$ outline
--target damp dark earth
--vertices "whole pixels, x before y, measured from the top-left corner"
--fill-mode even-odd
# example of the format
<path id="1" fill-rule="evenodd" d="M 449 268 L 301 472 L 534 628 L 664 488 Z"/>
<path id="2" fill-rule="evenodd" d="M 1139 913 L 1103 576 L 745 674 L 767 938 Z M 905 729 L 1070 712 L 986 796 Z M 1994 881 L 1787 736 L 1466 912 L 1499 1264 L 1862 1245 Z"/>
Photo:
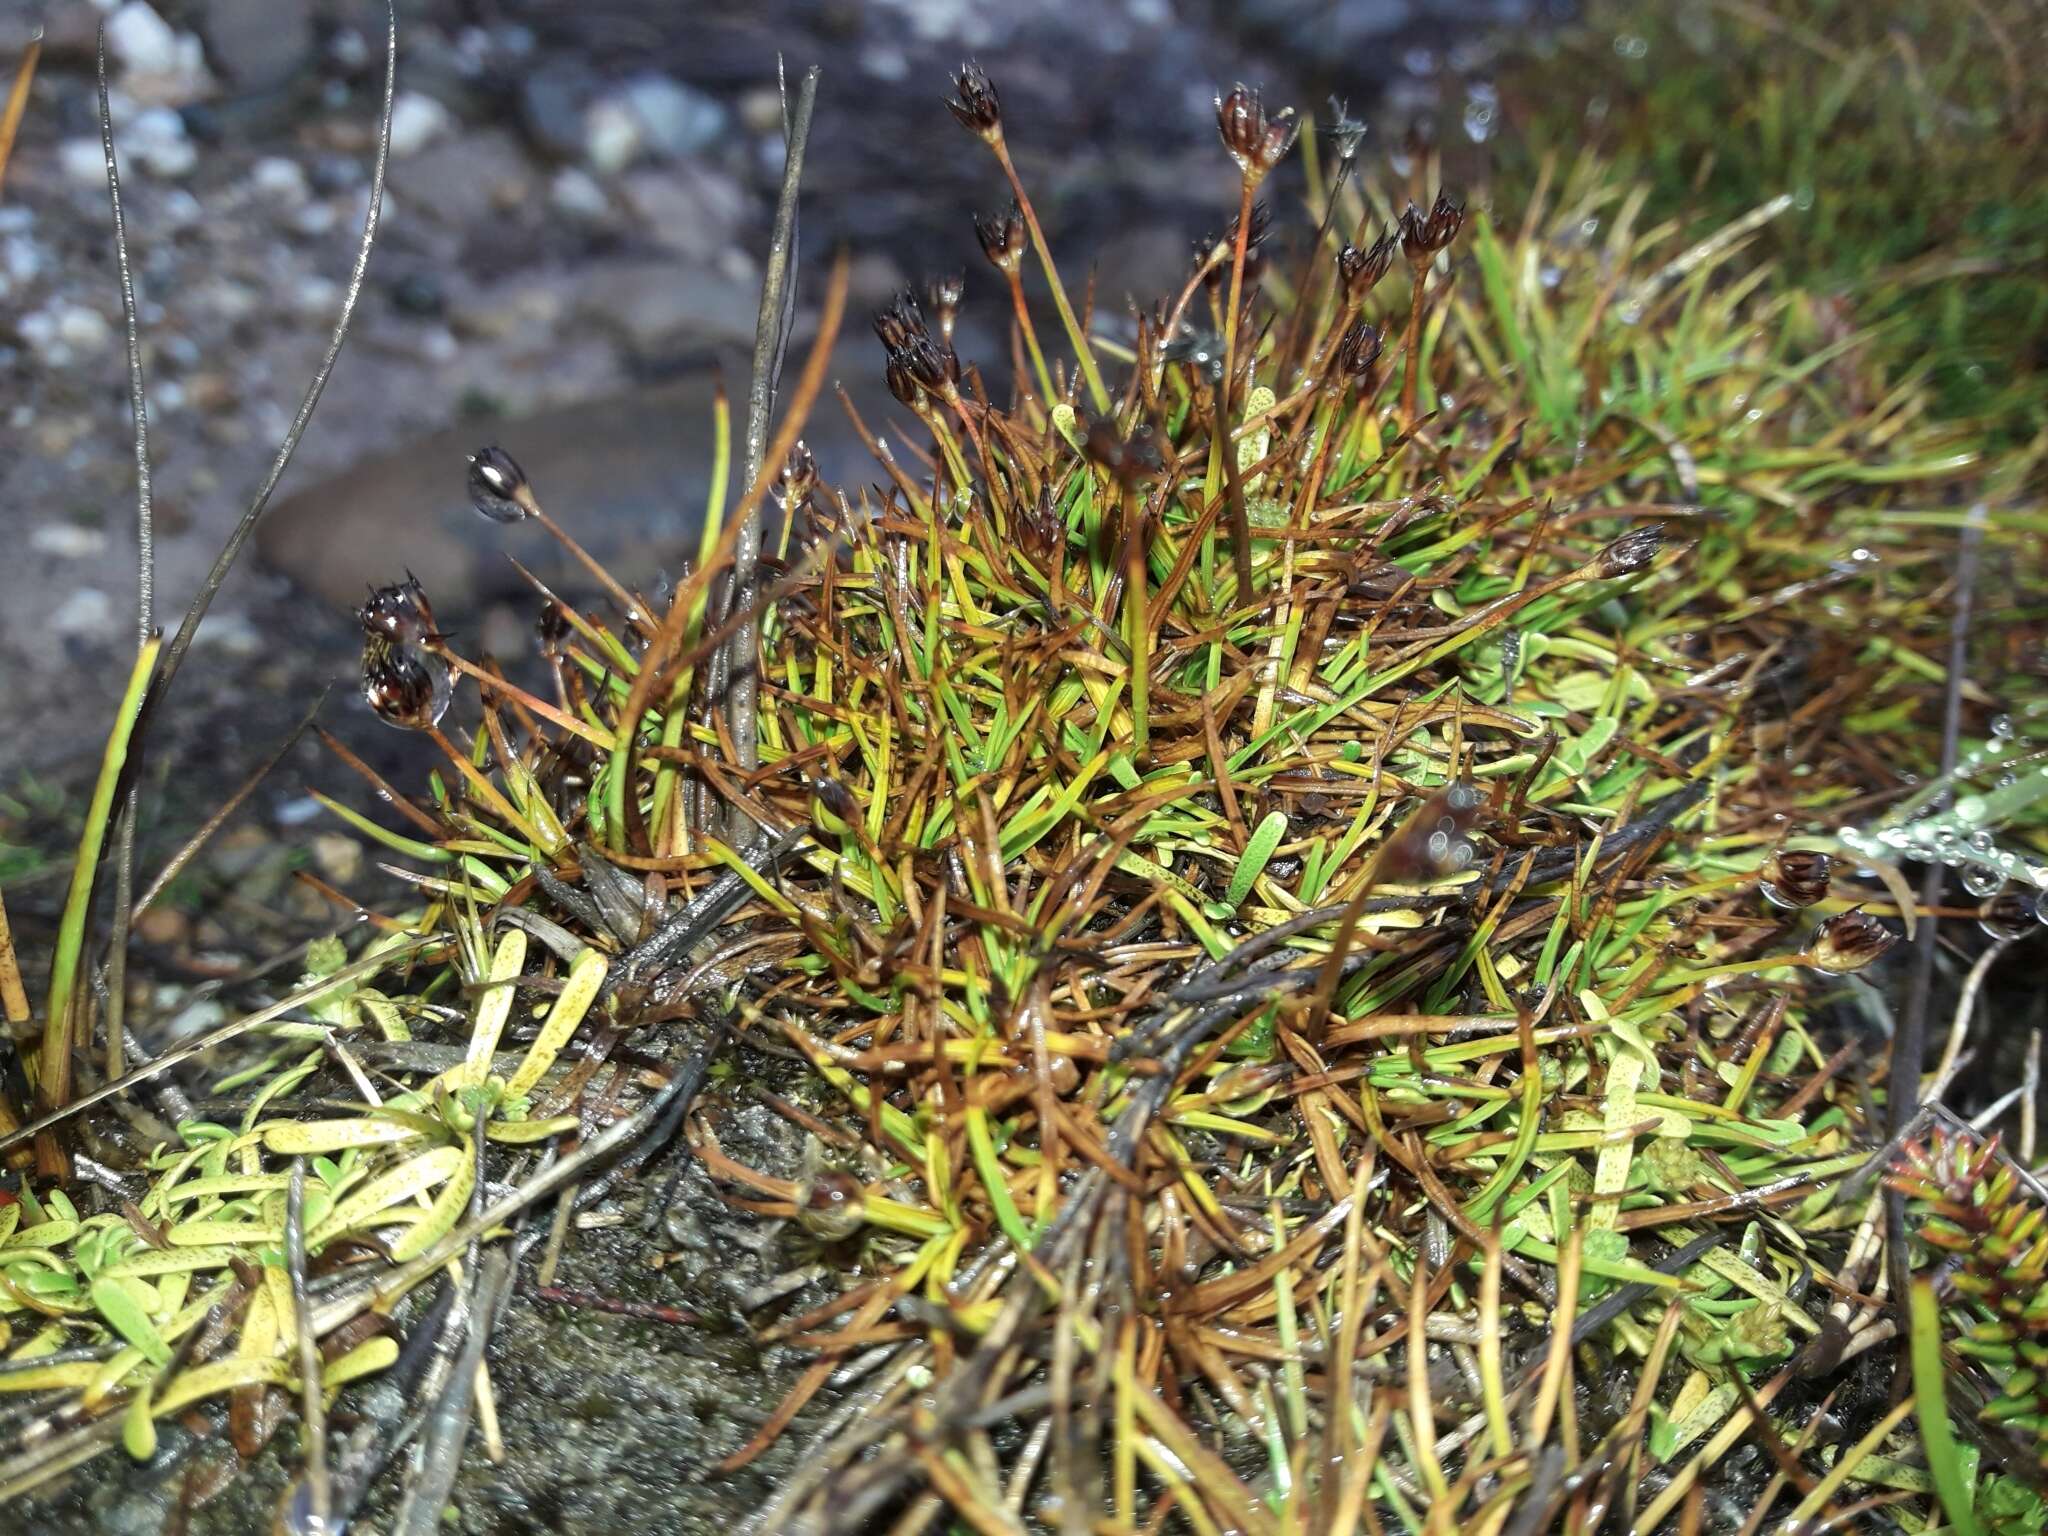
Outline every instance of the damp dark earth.
<path id="1" fill-rule="evenodd" d="M 1310 0 L 648 5 L 644 0 L 0 0 L 0 1175 L 0 1525 L 39 1532 L 1655 1532 L 2048 1530 L 2048 1299 L 2038 963 L 2048 948 L 2047 112 L 2031 82 L 2033 2 Z"/>

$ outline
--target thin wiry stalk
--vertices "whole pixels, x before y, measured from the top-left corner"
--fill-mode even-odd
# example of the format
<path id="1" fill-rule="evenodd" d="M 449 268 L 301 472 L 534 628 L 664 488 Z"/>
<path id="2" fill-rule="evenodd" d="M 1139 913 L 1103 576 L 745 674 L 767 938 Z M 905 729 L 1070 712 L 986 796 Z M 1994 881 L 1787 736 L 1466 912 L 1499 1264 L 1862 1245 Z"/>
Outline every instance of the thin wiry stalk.
<path id="1" fill-rule="evenodd" d="M 802 170 L 821 71 L 813 65 L 801 77 L 794 109 L 785 122 L 785 164 L 762 289 L 748 399 L 748 415 L 743 442 L 743 484 L 751 485 L 760 475 L 794 311 L 798 254 L 798 205 Z M 733 610 L 745 616 L 715 664 L 726 678 L 725 712 L 740 767 L 750 771 L 758 765 L 758 622 L 752 613 L 757 597 L 761 530 L 758 512 L 746 519 L 734 547 L 733 575 L 727 587 Z M 735 805 L 728 812 L 726 837 L 735 841 L 749 831 L 744 811 Z"/>
<path id="2" fill-rule="evenodd" d="M 328 1474 L 322 1359 L 318 1340 L 311 1327 L 311 1304 L 307 1288 L 307 1258 L 304 1214 L 306 1159 L 294 1158 L 289 1178 L 285 1234 L 285 1260 L 291 1293 L 298 1369 L 300 1378 L 307 1511 L 312 1531 L 325 1531 L 332 1505 Z"/>
<path id="3" fill-rule="evenodd" d="M 380 220 L 390 151 L 391 120 L 395 98 L 397 43 L 395 0 L 387 0 L 387 55 L 382 106 L 365 219 L 359 245 L 329 344 L 272 462 L 245 512 L 221 549 L 164 654 L 152 696 L 158 700 L 166 693 L 193 641 L 196 631 L 257 523 L 290 462 L 320 400 L 348 334 L 362 292 Z"/>
<path id="4" fill-rule="evenodd" d="M 99 116 L 126 346 L 136 480 L 137 567 L 138 579 L 137 644 L 146 644 L 154 629 L 154 538 L 147 396 L 140 346 L 136 295 L 130 261 L 108 93 L 104 23 L 98 31 L 96 62 Z M 130 781 L 121 816 L 117 845 L 115 910 L 108 954 L 106 1005 L 106 1069 L 108 1077 L 119 1077 L 124 1069 L 124 1029 L 127 949 L 135 872 L 135 849 L 140 796 L 139 782 L 140 739 L 126 771 Z"/>
<path id="5" fill-rule="evenodd" d="M 1912 977 L 1892 1044 L 1888 1090 L 1889 1121 L 1892 1137 L 1899 1138 L 1920 1109 L 1920 1077 L 1924 1065 L 1926 1021 L 1932 998 L 1939 901 L 1947 870 L 1941 863 L 1929 861 L 1918 892 L 1920 912 Z M 1986 510 L 1980 502 L 1971 507 L 1961 535 L 1956 563 L 1943 697 L 1937 811 L 1944 809 L 1953 797 L 1953 782 L 1959 755 L 1962 695 L 1967 669 L 1972 612 Z M 1911 1293 L 1911 1254 L 1906 1240 L 1905 1197 L 1896 1189 L 1886 1190 L 1887 1257 L 1895 1297 Z"/>

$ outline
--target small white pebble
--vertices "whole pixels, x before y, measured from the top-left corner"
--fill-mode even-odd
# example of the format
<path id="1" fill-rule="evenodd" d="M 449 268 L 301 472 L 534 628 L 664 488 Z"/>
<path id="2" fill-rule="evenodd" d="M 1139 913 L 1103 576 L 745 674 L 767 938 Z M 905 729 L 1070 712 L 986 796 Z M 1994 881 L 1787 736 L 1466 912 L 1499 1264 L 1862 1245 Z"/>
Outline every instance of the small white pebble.
<path id="1" fill-rule="evenodd" d="M 287 157 L 274 155 L 260 158 L 251 169 L 250 185 L 253 192 L 267 202 L 282 208 L 297 208 L 305 202 L 309 194 L 306 174 L 298 162 Z"/>
<path id="2" fill-rule="evenodd" d="M 390 152 L 395 157 L 403 158 L 418 153 L 448 130 L 452 123 L 451 115 L 440 102 L 419 92 L 403 92 L 393 103 L 390 133 Z"/>
<path id="3" fill-rule="evenodd" d="M 102 143 L 98 138 L 77 137 L 64 140 L 59 146 L 57 156 L 59 165 L 67 179 L 79 184 L 98 187 L 105 183 L 105 163 Z"/>
<path id="4" fill-rule="evenodd" d="M 609 205 L 605 190 L 594 177 L 580 167 L 567 167 L 556 173 L 550 184 L 550 203 L 556 212 L 566 217 L 589 221 L 601 220 L 608 213 Z"/>
<path id="5" fill-rule="evenodd" d="M 168 74 L 178 69 L 181 60 L 178 36 L 172 27 L 149 5 L 140 0 L 133 0 L 114 11 L 106 21 L 106 35 L 109 51 L 120 64 L 131 71 L 147 74 Z"/>
<path id="6" fill-rule="evenodd" d="M 118 147 L 148 174 L 163 179 L 175 179 L 189 174 L 198 164 L 198 152 L 187 136 L 182 118 L 168 107 L 154 107 L 141 112 L 117 140 Z"/>
<path id="7" fill-rule="evenodd" d="M 107 546 L 107 536 L 102 530 L 69 523 L 50 523 L 37 527 L 30 536 L 31 549 L 66 559 L 84 559 L 103 552 Z"/>
<path id="8" fill-rule="evenodd" d="M 607 99 L 592 103 L 585 113 L 585 155 L 592 168 L 601 175 L 614 175 L 633 162 L 642 147 L 643 129 L 639 118 L 629 105 L 619 100 Z"/>

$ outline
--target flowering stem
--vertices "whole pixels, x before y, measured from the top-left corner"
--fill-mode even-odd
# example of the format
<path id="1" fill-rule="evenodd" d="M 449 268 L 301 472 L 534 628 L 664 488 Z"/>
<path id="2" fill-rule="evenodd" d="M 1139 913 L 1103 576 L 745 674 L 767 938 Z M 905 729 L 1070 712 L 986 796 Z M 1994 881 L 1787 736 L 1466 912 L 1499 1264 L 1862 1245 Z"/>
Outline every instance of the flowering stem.
<path id="1" fill-rule="evenodd" d="M 1021 273 L 1013 267 L 1007 273 L 1014 311 L 1026 346 L 1029 352 L 1041 395 L 1048 408 L 1055 399 L 1049 371 L 1028 310 L 1023 291 Z"/>
<path id="2" fill-rule="evenodd" d="M 1125 490 L 1126 568 L 1124 607 L 1131 666 L 1132 756 L 1134 764 L 1141 763 L 1148 749 L 1150 636 L 1147 609 L 1147 569 L 1144 519 L 1138 510 L 1135 490 Z"/>
<path id="3" fill-rule="evenodd" d="M 1411 267 L 1413 275 L 1410 310 L 1406 339 L 1407 354 L 1402 392 L 1401 429 L 1404 433 L 1412 431 L 1416 420 L 1419 385 L 1421 336 L 1428 270 L 1426 266 Z"/>
<path id="4" fill-rule="evenodd" d="M 1095 409 L 1099 414 L 1109 414 L 1111 400 L 1097 369 L 1086 334 L 1074 314 L 1033 207 L 1018 176 L 1004 140 L 997 136 L 992 145 L 1023 215 L 1037 256 L 1045 271 L 1055 304 L 1075 351 Z"/>
<path id="5" fill-rule="evenodd" d="M 1243 274 L 1247 253 L 1255 183 L 1247 176 L 1243 180 L 1235 240 L 1233 244 L 1231 273 L 1224 329 L 1224 376 L 1226 405 L 1235 382 L 1235 348 L 1238 329 Z"/>

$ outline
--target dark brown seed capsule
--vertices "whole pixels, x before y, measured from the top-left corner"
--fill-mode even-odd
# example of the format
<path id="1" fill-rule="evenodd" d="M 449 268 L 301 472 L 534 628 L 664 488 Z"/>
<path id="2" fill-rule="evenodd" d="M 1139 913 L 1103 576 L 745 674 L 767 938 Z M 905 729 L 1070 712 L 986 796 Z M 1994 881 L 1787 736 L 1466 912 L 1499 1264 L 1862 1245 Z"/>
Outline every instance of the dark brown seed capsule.
<path id="1" fill-rule="evenodd" d="M 1344 284 L 1346 296 L 1353 304 L 1361 304 L 1388 272 L 1399 241 L 1394 231 L 1385 231 L 1364 251 L 1348 244 L 1341 250 L 1337 259 L 1340 278 Z"/>
<path id="2" fill-rule="evenodd" d="M 1604 548 L 1591 564 L 1592 572 L 1600 579 L 1613 579 L 1633 574 L 1647 568 L 1653 561 L 1664 544 L 1666 533 L 1662 524 L 1653 523 L 1634 529 L 1618 538 Z"/>
<path id="3" fill-rule="evenodd" d="M 2048 922 L 2048 908 L 2044 908 L 2039 899 L 2021 890 L 2007 887 L 1985 900 L 1979 908 L 1979 926 L 1989 937 L 2002 940 L 2018 939 L 2038 930 L 2039 923 Z"/>
<path id="4" fill-rule="evenodd" d="M 566 641 L 571 629 L 567 616 L 560 603 L 551 601 L 543 606 L 536 624 L 536 631 L 540 639 L 543 656 L 553 656 Z"/>
<path id="5" fill-rule="evenodd" d="M 922 388 L 945 397 L 957 383 L 959 368 L 957 356 L 950 347 L 942 348 L 928 335 L 919 335 L 893 354 L 892 361 L 899 361 Z"/>
<path id="6" fill-rule="evenodd" d="M 1361 318 L 1353 321 L 1346 329 L 1338 344 L 1334 358 L 1337 379 L 1362 387 L 1370 378 L 1375 366 L 1382 354 L 1383 342 L 1379 331 Z"/>
<path id="7" fill-rule="evenodd" d="M 1435 255 L 1448 247 L 1462 227 L 1465 211 L 1463 205 L 1452 200 L 1447 193 L 1441 191 L 1427 213 L 1411 203 L 1402 213 L 1397 229 L 1402 251 L 1411 264 L 1418 267 L 1426 265 Z"/>
<path id="8" fill-rule="evenodd" d="M 1806 957 L 1814 967 L 1830 974 L 1840 974 L 1861 969 L 1882 956 L 1898 941 L 1898 934 L 1858 908 L 1831 916 L 1817 928 Z"/>
<path id="9" fill-rule="evenodd" d="M 860 1181 L 844 1171 L 828 1169 L 800 1182 L 796 1192 L 799 1223 L 810 1233 L 826 1241 L 837 1241 L 852 1235 L 864 1222 L 863 1202 L 864 1192 Z"/>
<path id="10" fill-rule="evenodd" d="M 450 702 L 452 689 L 447 671 L 439 661 L 412 646 L 402 645 L 372 634 L 366 642 L 362 659 L 362 686 L 365 699 L 376 714 L 387 723 L 403 729 L 426 730 L 438 725 Z"/>
<path id="11" fill-rule="evenodd" d="M 1832 870 L 1830 857 L 1822 851 L 1780 849 L 1770 856 L 1759 879 L 1759 890 L 1767 900 L 1780 907 L 1803 908 L 1815 905 L 1826 897 L 1829 890 Z"/>
<path id="12" fill-rule="evenodd" d="M 1290 148 L 1299 127 L 1290 108 L 1268 117 L 1259 92 L 1240 83 L 1228 93 L 1214 98 L 1220 135 L 1245 180 L 1255 184 L 1265 178 Z"/>
<path id="13" fill-rule="evenodd" d="M 976 214 L 974 221 L 975 231 L 985 256 L 993 266 L 1006 272 L 1015 272 L 1021 264 L 1026 242 L 1026 230 L 1021 208 L 1014 200 L 1005 214 L 998 216 Z"/>
<path id="14" fill-rule="evenodd" d="M 916 339 L 928 335 L 925 319 L 914 294 L 907 289 L 898 294 L 887 307 L 876 311 L 872 318 L 874 330 L 886 349 L 893 353 L 899 351 Z"/>
<path id="15" fill-rule="evenodd" d="M 922 402 L 922 395 L 915 376 L 905 364 L 899 353 L 891 355 L 885 367 L 885 382 L 892 395 L 902 404 L 913 409 L 919 408 Z"/>
<path id="16" fill-rule="evenodd" d="M 395 641 L 418 645 L 430 644 L 440 640 L 429 603 L 418 581 L 409 572 L 405 582 L 372 589 L 369 600 L 356 610 L 356 615 L 367 632 Z"/>
<path id="17" fill-rule="evenodd" d="M 499 447 L 490 444 L 469 456 L 468 488 L 475 509 L 486 518 L 499 523 L 516 523 L 530 516 L 530 488 L 524 472 L 513 458 Z"/>
<path id="18" fill-rule="evenodd" d="M 954 96 L 946 100 L 947 108 L 961 124 L 992 144 L 1002 137 L 1002 122 L 999 96 L 991 79 L 978 63 L 969 61 L 962 64 L 954 78 Z"/>

